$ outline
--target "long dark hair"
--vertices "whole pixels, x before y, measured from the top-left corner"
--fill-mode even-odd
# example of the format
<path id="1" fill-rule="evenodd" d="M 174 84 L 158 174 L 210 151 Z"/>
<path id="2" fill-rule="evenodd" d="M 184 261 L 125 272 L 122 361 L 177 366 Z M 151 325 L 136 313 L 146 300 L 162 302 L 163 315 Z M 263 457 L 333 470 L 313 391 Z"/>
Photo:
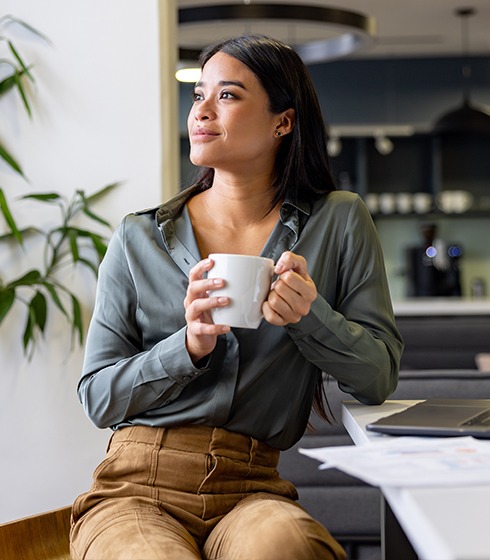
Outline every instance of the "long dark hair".
<path id="1" fill-rule="evenodd" d="M 277 40 L 263 35 L 242 35 L 241 36 L 221 41 L 209 46 L 202 51 L 199 60 L 201 69 L 214 54 L 222 52 L 235 58 L 247 66 L 255 75 L 268 95 L 271 112 L 278 114 L 291 108 L 295 109 L 295 125 L 291 133 L 283 137 L 276 157 L 275 168 L 274 195 L 271 204 L 271 209 L 286 198 L 293 202 L 311 202 L 336 189 L 331 172 L 327 149 L 326 127 L 313 83 L 306 67 L 299 56 L 292 48 Z M 330 420 L 326 410 L 328 406 L 323 379 L 323 373 L 319 373 L 314 399 L 313 408 L 321 418 Z M 196 182 L 203 190 L 211 187 L 214 175 L 214 169 L 202 168 Z"/>
<path id="2" fill-rule="evenodd" d="M 218 42 L 204 49 L 200 55 L 199 62 L 202 68 L 215 53 L 222 52 L 235 58 L 244 64 L 255 74 L 268 96 L 271 111 L 277 114 L 291 108 L 295 109 L 295 126 L 291 133 L 283 137 L 276 158 L 274 187 L 276 191 L 270 207 L 275 207 L 278 203 L 286 198 L 295 203 L 303 201 L 312 201 L 335 189 L 326 148 L 326 129 L 319 102 L 310 75 L 298 54 L 289 46 L 275 39 L 262 35 L 253 34 L 240 36 Z M 214 169 L 204 168 L 198 173 L 197 182 L 203 189 L 211 187 L 214 175 Z"/>

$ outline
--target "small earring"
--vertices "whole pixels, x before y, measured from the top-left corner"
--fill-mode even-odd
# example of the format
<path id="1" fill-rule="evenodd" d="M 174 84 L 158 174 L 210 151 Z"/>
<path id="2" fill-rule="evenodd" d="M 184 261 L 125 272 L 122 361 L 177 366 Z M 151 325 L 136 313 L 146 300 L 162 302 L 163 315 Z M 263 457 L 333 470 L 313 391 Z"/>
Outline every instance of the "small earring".
<path id="1" fill-rule="evenodd" d="M 276 137 L 280 137 L 282 134 L 283 133 L 279 130 L 277 130 L 275 134 Z"/>

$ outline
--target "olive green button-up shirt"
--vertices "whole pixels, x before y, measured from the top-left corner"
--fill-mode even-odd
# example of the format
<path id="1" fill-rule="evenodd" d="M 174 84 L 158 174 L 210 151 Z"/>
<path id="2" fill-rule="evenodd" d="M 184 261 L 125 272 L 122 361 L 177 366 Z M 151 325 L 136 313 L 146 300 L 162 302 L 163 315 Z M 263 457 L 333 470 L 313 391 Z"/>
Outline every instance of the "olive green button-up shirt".
<path id="1" fill-rule="evenodd" d="M 186 327 L 183 302 L 188 284 L 188 272 L 201 258 L 185 203 L 194 192 L 191 187 L 160 207 L 126 216 L 113 236 L 100 269 L 95 307 L 87 338 L 85 357 L 78 393 L 87 415 L 99 427 L 117 428 L 134 424 L 165 427 L 194 423 L 220 427 L 252 436 L 280 449 L 290 448 L 301 437 L 306 427 L 319 374 L 325 372 L 337 380 L 341 389 L 363 403 L 379 404 L 389 396 L 397 385 L 399 362 L 403 345 L 395 325 L 380 245 L 373 222 L 362 200 L 355 194 L 337 191 L 310 205 L 283 203 L 279 220 L 261 254 L 276 261 L 284 251 L 292 251 L 305 257 L 318 293 L 309 313 L 298 323 L 283 327 L 274 326 L 263 320 L 257 330 L 235 328 L 220 337 L 204 368 L 195 367 L 185 347 Z"/>

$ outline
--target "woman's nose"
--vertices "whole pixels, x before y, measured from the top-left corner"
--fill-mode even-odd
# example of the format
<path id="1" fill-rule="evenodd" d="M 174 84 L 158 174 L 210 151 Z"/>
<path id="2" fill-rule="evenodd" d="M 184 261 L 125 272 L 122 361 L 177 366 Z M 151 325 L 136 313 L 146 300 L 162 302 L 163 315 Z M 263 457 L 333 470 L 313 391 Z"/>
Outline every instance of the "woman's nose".
<path id="1" fill-rule="evenodd" d="M 202 101 L 194 106 L 194 118 L 197 120 L 207 120 L 211 119 L 214 113 L 208 101 Z"/>

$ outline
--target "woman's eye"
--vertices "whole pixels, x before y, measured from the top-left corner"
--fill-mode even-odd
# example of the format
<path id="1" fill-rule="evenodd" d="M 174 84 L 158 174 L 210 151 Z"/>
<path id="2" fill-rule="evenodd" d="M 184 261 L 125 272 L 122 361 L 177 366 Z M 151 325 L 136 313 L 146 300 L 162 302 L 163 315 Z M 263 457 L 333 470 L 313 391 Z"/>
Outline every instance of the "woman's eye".
<path id="1" fill-rule="evenodd" d="M 223 91 L 220 96 L 220 98 L 225 99 L 234 99 L 237 97 L 231 92 L 227 91 Z"/>
<path id="2" fill-rule="evenodd" d="M 199 101 L 203 99 L 203 95 L 197 92 L 193 92 L 192 97 L 192 99 L 195 103 L 195 101 Z"/>

